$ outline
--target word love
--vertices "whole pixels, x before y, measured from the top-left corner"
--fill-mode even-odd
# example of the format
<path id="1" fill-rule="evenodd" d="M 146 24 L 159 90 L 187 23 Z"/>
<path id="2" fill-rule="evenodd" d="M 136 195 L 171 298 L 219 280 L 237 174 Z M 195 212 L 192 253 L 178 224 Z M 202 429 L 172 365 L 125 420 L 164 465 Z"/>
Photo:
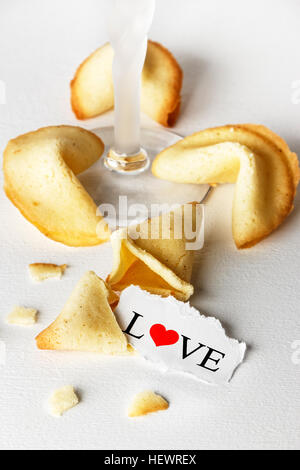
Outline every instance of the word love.
<path id="1" fill-rule="evenodd" d="M 221 324 L 216 318 L 202 316 L 199 311 L 192 307 L 187 303 L 181 302 L 172 297 L 163 298 L 157 295 L 153 295 L 135 286 L 130 286 L 122 292 L 118 306 L 114 312 L 121 328 L 125 332 L 130 343 L 144 358 L 157 363 L 166 370 L 173 370 L 190 374 L 207 383 L 218 384 L 224 384 L 230 381 L 234 371 L 243 360 L 246 348 L 246 344 L 227 337 Z"/>
<path id="2" fill-rule="evenodd" d="M 182 334 L 182 360 L 184 360 L 193 354 L 203 349 L 207 351 L 204 352 L 204 357 L 201 362 L 196 364 L 196 365 L 216 373 L 220 368 L 215 366 L 218 365 L 221 359 L 225 358 L 225 353 L 216 350 L 201 343 L 198 343 L 198 346 L 189 350 L 188 345 L 190 340 L 192 339 Z M 167 330 L 162 324 L 155 324 L 150 329 L 150 335 L 156 347 L 174 345 L 179 341 L 180 336 L 175 330 Z M 133 312 L 134 315 L 128 327 L 122 332 L 133 338 L 141 340 L 144 336 L 144 334 L 138 336 L 133 331 L 139 318 L 144 318 L 143 315 Z M 214 363 L 215 367 L 213 368 L 208 365 L 209 362 Z"/>

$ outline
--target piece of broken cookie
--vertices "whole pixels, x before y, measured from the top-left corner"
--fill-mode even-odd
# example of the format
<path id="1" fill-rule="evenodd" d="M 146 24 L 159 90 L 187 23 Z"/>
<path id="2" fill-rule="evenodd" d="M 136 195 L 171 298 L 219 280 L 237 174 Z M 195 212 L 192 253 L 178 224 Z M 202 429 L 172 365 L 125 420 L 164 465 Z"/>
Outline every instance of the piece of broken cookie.
<path id="1" fill-rule="evenodd" d="M 118 297 L 103 280 L 98 277 L 94 272 L 90 271 L 81 278 L 68 300 L 61 313 L 54 322 L 37 336 L 36 342 L 39 349 L 58 350 L 81 351 L 93 352 L 110 355 L 123 355 L 132 354 L 133 350 L 128 343 L 117 322 L 111 307 L 116 304 Z"/>
<path id="2" fill-rule="evenodd" d="M 172 295 L 179 300 L 185 301 L 189 299 L 194 291 L 191 281 L 192 271 L 195 249 L 189 249 L 188 244 L 196 241 L 201 223 L 199 216 L 199 204 L 192 203 L 179 207 L 172 211 L 148 220 L 136 226 L 132 226 L 127 229 L 121 229 L 114 232 L 111 238 L 114 260 L 112 272 L 108 277 L 107 281 L 114 291 L 121 291 L 131 285 L 137 285 L 151 293 L 166 296 Z M 186 237 L 190 233 L 190 238 Z"/>
<path id="3" fill-rule="evenodd" d="M 143 416 L 148 414 L 166 410 L 169 408 L 169 404 L 165 398 L 158 394 L 152 391 L 145 391 L 137 394 L 134 398 L 128 410 L 128 415 L 130 418 Z"/>
<path id="4" fill-rule="evenodd" d="M 59 265 L 48 263 L 34 263 L 29 265 L 28 269 L 31 277 L 33 281 L 40 282 L 52 278 L 57 279 L 61 279 L 61 278 L 65 271 L 67 267 L 67 264 Z"/>

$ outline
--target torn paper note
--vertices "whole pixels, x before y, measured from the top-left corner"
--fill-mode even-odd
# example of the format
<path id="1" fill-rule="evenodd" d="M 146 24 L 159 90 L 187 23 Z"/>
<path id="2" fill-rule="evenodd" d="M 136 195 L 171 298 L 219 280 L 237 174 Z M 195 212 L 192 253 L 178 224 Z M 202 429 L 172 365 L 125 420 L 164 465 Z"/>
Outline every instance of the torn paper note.
<path id="1" fill-rule="evenodd" d="M 246 344 L 227 337 L 221 323 L 213 317 L 205 317 L 188 303 L 181 302 L 172 297 L 163 298 L 149 293 L 136 286 L 130 286 L 122 292 L 120 301 L 115 311 L 116 316 L 122 329 L 127 335 L 129 341 L 138 352 L 145 358 L 163 365 L 168 369 L 173 369 L 192 374 L 202 381 L 214 384 L 223 384 L 229 382 L 235 369 L 243 360 L 246 349 Z"/>

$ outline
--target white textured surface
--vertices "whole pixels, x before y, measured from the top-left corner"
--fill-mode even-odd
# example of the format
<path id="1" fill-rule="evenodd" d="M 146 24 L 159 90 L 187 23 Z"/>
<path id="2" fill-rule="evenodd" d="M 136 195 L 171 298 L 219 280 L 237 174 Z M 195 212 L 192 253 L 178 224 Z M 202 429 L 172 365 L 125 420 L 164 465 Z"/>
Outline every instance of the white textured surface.
<path id="1" fill-rule="evenodd" d="M 162 375 L 156 368 L 140 359 L 100 358 L 94 355 L 42 352 L 35 350 L 34 336 L 57 315 L 77 280 L 86 269 L 93 269 L 100 275 L 106 275 L 112 265 L 110 245 L 87 249 L 66 248 L 47 239 L 21 217 L 1 193 L 1 263 L 0 272 L 1 300 L 0 337 L 7 345 L 7 364 L 0 368 L 0 448 L 38 449 L 125 448 L 175 449 L 230 448 L 300 448 L 300 365 L 293 364 L 291 343 L 300 339 L 299 308 L 300 196 L 296 201 L 295 211 L 281 228 L 265 241 L 250 250 L 237 252 L 232 243 L 230 229 L 232 187 L 226 186 L 215 191 L 207 206 L 207 241 L 195 267 L 194 280 L 197 292 L 191 303 L 201 310 L 220 319 L 230 336 L 245 340 L 251 349 L 229 386 L 216 388 L 202 384 L 177 374 Z M 224 123 L 250 122 L 266 124 L 287 139 L 292 148 L 300 153 L 299 121 L 300 106 L 292 103 L 292 82 L 299 79 L 300 3 L 296 0 L 208 1 L 159 0 L 151 37 L 171 48 L 185 70 L 182 114 L 176 128 L 179 133 L 186 134 L 201 128 Z M 8 138 L 44 125 L 75 122 L 69 107 L 68 83 L 76 67 L 87 54 L 106 40 L 103 10 L 106 2 L 99 0 L 0 0 L 0 77 L 7 85 L 7 105 L 0 105 L 0 146 L 2 151 Z M 145 389 L 153 389 L 163 394 L 172 404 L 167 412 L 132 421 L 126 419 L 126 408 L 134 394 Z M 81 403 L 59 421 L 48 416 L 44 408 L 49 395 L 55 388 L 71 383 L 81 395 Z M 38 261 L 67 263 L 71 266 L 61 281 L 50 281 L 37 286 L 28 279 L 27 264 Z M 39 323 L 31 329 L 15 328 L 4 324 L 4 317 L 16 303 L 40 309 Z M 107 116 L 97 120 L 102 125 L 108 122 Z"/>

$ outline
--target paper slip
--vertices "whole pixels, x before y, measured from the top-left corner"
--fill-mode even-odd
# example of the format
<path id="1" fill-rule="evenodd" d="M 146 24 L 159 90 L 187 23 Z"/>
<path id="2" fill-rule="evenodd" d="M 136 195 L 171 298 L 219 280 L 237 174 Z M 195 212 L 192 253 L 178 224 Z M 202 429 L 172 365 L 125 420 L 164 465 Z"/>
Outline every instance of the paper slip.
<path id="1" fill-rule="evenodd" d="M 127 335 L 128 340 L 133 346 L 144 358 L 161 364 L 166 368 L 192 374 L 199 379 L 208 383 L 217 384 L 224 384 L 229 382 L 235 370 L 243 360 L 246 349 L 246 344 L 227 337 L 222 325 L 216 318 L 204 316 L 188 303 L 181 302 L 172 297 L 164 298 L 149 293 L 136 286 L 130 286 L 122 292 L 119 304 L 115 312 L 118 321 L 122 329 Z"/>

